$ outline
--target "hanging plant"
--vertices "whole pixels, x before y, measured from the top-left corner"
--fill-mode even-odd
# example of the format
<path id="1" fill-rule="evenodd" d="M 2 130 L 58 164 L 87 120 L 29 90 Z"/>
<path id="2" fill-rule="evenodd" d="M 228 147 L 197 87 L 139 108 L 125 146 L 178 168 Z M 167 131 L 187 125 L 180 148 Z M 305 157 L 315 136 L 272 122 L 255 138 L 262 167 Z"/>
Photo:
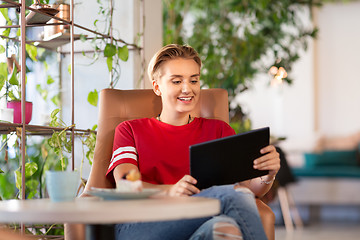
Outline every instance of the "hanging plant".
<path id="1" fill-rule="evenodd" d="M 299 58 L 299 52 L 307 48 L 309 40 L 316 37 L 317 28 L 305 25 L 299 15 L 306 7 L 320 6 L 320 1 L 256 0 L 229 0 L 223 1 L 209 0 L 205 1 L 199 0 L 163 0 L 164 44 L 175 43 L 182 44 L 187 43 L 197 50 L 203 61 L 201 72 L 202 85 L 212 88 L 223 88 L 228 91 L 230 103 L 236 95 L 249 89 L 259 73 L 267 73 L 272 66 L 285 68 L 288 74 L 282 80 L 290 84 L 292 83 L 291 72 L 292 66 Z M 247 120 L 239 107 L 231 105 L 232 116 L 241 121 Z M 240 128 L 245 127 L 249 123 L 245 123 Z"/>
<path id="2" fill-rule="evenodd" d="M 114 38 L 113 19 L 113 14 L 114 10 L 113 5 L 113 0 L 109 0 L 104 3 L 101 1 L 97 1 L 99 8 L 98 14 L 99 18 L 96 19 L 93 23 L 95 30 L 103 35 L 103 36 L 96 35 L 91 41 L 91 44 L 94 50 L 92 57 L 93 63 L 101 57 L 105 57 L 108 71 L 110 75 L 109 88 L 114 88 L 118 82 L 120 78 L 121 74 L 121 62 L 126 62 L 129 57 L 129 46 L 130 46 L 136 49 L 140 49 L 137 45 L 128 43 L 120 39 Z M 87 100 L 92 106 L 97 106 L 98 100 L 98 92 L 95 88 L 93 91 L 89 92 Z"/>

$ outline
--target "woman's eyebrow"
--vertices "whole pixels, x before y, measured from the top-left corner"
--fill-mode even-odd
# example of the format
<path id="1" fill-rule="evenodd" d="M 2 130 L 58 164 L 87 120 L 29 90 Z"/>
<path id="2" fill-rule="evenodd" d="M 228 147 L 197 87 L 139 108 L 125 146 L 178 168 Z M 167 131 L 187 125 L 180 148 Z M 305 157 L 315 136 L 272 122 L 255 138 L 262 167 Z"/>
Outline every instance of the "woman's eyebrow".
<path id="1" fill-rule="evenodd" d="M 182 75 L 176 74 L 172 74 L 174 75 L 170 75 L 170 78 L 184 78 L 184 76 Z M 194 74 L 190 76 L 191 78 L 194 77 L 198 77 L 201 75 L 199 74 Z"/>
<path id="2" fill-rule="evenodd" d="M 170 75 L 170 78 L 183 78 L 183 75 L 173 74 L 174 75 Z"/>

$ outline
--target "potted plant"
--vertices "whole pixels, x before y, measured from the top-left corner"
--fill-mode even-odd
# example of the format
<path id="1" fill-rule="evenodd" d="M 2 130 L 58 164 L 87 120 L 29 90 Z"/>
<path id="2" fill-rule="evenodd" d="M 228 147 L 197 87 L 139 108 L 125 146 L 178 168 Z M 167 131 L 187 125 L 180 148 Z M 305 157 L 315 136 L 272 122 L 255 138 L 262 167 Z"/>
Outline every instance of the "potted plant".
<path id="1" fill-rule="evenodd" d="M 13 123 L 22 123 L 21 104 L 21 84 L 18 76 L 20 72 L 19 66 L 14 54 L 9 58 L 7 58 L 8 62 L 6 67 L 6 63 L 2 63 L 0 68 L 1 72 L 0 75 L 2 76 L 0 84 L 0 91 L 2 90 L 5 94 L 1 97 L 5 97 L 7 104 L 7 108 L 14 110 L 13 117 Z M 33 106 L 32 102 L 26 101 L 25 106 L 25 123 L 27 124 L 31 121 L 32 113 L 32 106 Z"/>

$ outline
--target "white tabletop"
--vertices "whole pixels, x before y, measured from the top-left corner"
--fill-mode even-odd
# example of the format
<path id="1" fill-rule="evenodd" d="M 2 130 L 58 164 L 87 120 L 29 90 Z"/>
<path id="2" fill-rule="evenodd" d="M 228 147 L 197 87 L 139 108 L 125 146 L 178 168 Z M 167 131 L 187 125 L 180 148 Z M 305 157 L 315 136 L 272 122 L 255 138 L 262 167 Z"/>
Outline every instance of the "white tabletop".
<path id="1" fill-rule="evenodd" d="M 47 199 L 25 200 L 12 200 L 0 201 L 0 222 L 7 223 L 13 222 L 32 223 L 79 223 L 102 224 L 121 223 L 139 221 L 150 221 L 173 220 L 203 217 L 215 215 L 219 213 L 220 209 L 220 204 L 218 200 L 198 197 L 155 198 L 151 199 L 108 201 L 104 201 L 92 197 L 90 198 L 81 198 L 71 202 L 54 203 Z"/>

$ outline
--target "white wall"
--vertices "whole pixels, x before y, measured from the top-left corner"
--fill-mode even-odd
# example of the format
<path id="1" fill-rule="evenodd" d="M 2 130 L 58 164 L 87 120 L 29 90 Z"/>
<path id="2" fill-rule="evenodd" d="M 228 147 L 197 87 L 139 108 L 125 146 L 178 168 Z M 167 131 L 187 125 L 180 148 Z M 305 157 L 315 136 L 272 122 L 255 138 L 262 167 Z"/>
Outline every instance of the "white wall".
<path id="1" fill-rule="evenodd" d="M 319 88 L 318 96 L 319 100 L 319 111 L 318 120 L 320 132 L 331 136 L 351 134 L 360 131 L 360 113 L 359 109 L 360 105 L 360 76 L 358 73 L 360 69 L 360 62 L 359 58 L 360 52 L 360 2 L 327 4 L 317 13 L 317 20 L 320 27 L 320 32 L 317 44 L 316 54 L 318 59 L 318 68 L 317 76 Z"/>
<path id="2" fill-rule="evenodd" d="M 94 64 L 90 66 L 88 64 L 93 60 L 83 56 L 82 54 L 75 54 L 75 122 L 77 128 L 90 128 L 97 123 L 98 117 L 98 108 L 91 105 L 87 102 L 87 94 L 95 89 L 100 90 L 109 87 L 109 75 L 105 59 L 100 59 Z M 120 38 L 129 43 L 134 43 L 137 34 L 141 32 L 140 1 L 116 0 L 114 3 L 114 37 Z M 151 55 L 162 46 L 162 13 L 161 0 L 152 0 L 150 1 L 144 1 L 146 23 L 145 28 L 144 45 L 145 63 L 147 64 Z M 143 88 L 143 82 L 139 83 L 141 74 L 140 55 L 134 51 L 130 51 L 129 61 L 121 63 L 121 77 L 115 89 L 124 89 Z M 93 23 L 97 17 L 98 7 L 96 1 L 86 1 L 75 6 L 75 21 L 78 24 L 94 30 Z M 70 76 L 66 70 L 70 61 L 69 55 L 66 55 L 63 60 L 63 65 L 62 69 L 63 77 L 63 87 L 64 91 L 63 100 L 64 109 L 63 113 L 63 117 L 69 124 L 71 120 L 71 114 L 70 81 Z M 77 140 L 76 145 L 75 167 L 79 168 L 82 155 L 81 144 Z M 75 50 L 85 50 L 90 49 L 89 44 L 76 41 Z M 83 177 L 87 178 L 90 168 L 89 164 L 85 164 Z M 75 34 L 83 33 L 89 36 L 94 36 L 76 27 Z M 91 53 L 86 56 L 90 57 Z"/>
<path id="3" fill-rule="evenodd" d="M 254 128 L 265 126 L 270 126 L 272 134 L 276 136 L 284 136 L 288 139 L 281 144 L 286 152 L 301 154 L 304 151 L 308 151 L 312 149 L 318 137 L 322 135 L 327 136 L 343 136 L 360 131 L 360 111 L 358 110 L 360 101 L 360 80 L 357 72 L 360 67 L 358 56 L 360 52 L 360 30 L 358 26 L 360 22 L 360 2 L 351 2 L 349 3 L 325 4 L 322 8 L 315 10 L 315 21 L 320 29 L 318 39 L 311 43 L 307 52 L 302 52 L 300 60 L 296 63 L 291 74 L 294 80 L 292 86 L 268 87 L 269 76 L 260 76 L 252 89 L 238 97 L 238 101 L 244 104 L 248 110 Z M 295 164 L 302 160 L 297 157 L 293 159 Z M 304 16 L 309 15 L 308 11 Z"/>

